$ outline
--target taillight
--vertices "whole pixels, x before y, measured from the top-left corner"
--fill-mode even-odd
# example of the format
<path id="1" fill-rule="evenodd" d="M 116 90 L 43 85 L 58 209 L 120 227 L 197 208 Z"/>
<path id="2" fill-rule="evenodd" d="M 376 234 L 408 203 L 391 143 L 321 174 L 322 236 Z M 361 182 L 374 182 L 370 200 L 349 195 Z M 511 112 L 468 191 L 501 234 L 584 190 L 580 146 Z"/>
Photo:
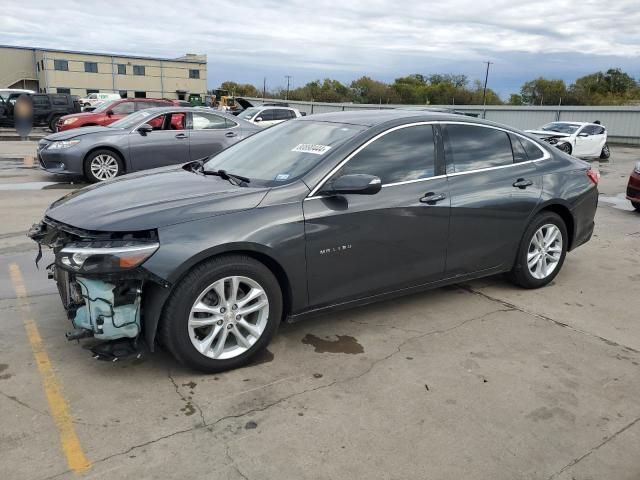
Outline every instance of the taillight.
<path id="1" fill-rule="evenodd" d="M 599 171 L 589 168 L 586 172 L 586 173 L 589 178 L 593 183 L 593 184 L 598 185 L 600 177 L 600 175 Z"/>

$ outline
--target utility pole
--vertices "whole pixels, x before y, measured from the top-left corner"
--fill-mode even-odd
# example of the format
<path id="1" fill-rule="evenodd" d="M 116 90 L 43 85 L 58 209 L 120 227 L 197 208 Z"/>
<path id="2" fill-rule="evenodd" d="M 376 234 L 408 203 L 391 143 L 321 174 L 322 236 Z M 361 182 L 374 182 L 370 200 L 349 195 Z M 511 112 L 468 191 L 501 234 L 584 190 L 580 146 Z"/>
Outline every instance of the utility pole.
<path id="1" fill-rule="evenodd" d="M 287 85 L 285 97 L 285 100 L 288 100 L 288 96 L 290 85 L 290 81 L 292 77 L 291 75 L 285 75 L 285 77 L 287 80 Z"/>
<path id="2" fill-rule="evenodd" d="M 266 96 L 266 77 L 263 77 L 263 101 Z"/>
<path id="3" fill-rule="evenodd" d="M 483 105 L 486 105 L 486 94 L 488 78 L 489 70 L 490 65 L 494 62 L 487 61 L 482 63 L 486 63 L 487 66 L 483 92 Z"/>

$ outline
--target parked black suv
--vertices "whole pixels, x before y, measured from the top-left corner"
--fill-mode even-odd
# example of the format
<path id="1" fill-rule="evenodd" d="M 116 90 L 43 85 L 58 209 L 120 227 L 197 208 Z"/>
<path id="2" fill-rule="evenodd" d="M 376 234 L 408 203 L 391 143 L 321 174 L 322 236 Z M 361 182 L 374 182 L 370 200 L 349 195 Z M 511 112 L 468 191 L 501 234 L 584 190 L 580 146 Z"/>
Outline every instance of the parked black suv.
<path id="1" fill-rule="evenodd" d="M 55 131 L 55 126 L 59 118 L 65 115 L 75 113 L 81 112 L 81 107 L 77 96 L 73 96 L 68 94 L 52 93 L 48 94 L 31 94 L 33 101 L 33 125 L 47 125 L 51 130 Z M 16 102 L 21 93 L 12 93 L 6 100 L 0 99 L 0 125 L 14 127 L 14 120 L 13 109 Z"/>

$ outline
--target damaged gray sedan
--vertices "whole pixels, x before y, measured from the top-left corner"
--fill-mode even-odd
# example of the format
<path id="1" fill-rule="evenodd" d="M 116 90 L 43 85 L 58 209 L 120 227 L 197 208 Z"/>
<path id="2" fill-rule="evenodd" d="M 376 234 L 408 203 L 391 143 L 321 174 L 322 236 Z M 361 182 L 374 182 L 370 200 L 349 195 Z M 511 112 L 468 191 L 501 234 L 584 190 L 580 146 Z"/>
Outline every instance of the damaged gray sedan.
<path id="1" fill-rule="evenodd" d="M 296 119 L 258 133 L 205 160 L 127 175 L 74 192 L 53 203 L 29 235 L 41 245 L 53 248 L 56 262 L 50 267 L 72 324 L 69 339 L 89 337 L 105 341 L 92 349 L 102 357 L 117 358 L 160 343 L 185 365 L 210 373 L 244 365 L 269 344 L 282 320 L 294 321 L 310 315 L 505 272 L 517 285 L 534 289 L 549 284 L 561 270 L 566 253 L 587 242 L 593 233 L 599 175 L 586 163 L 508 127 L 456 115 L 395 110 L 325 114 Z"/>

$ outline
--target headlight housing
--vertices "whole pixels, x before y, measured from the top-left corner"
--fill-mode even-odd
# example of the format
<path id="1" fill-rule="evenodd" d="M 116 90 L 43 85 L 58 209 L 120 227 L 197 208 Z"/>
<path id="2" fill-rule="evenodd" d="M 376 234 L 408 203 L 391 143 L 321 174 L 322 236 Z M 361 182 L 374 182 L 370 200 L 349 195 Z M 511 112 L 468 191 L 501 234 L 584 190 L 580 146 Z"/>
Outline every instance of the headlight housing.
<path id="1" fill-rule="evenodd" d="M 634 172 L 640 174 L 640 162 L 635 163 Z"/>
<path id="2" fill-rule="evenodd" d="M 100 242 L 102 243 L 73 244 L 66 246 L 58 252 L 56 260 L 62 267 L 67 268 L 76 272 L 89 274 L 94 273 L 114 273 L 132 269 L 139 266 L 150 257 L 160 247 L 158 242 L 121 242 L 117 245 L 112 242 Z"/>
<path id="3" fill-rule="evenodd" d="M 66 149 L 76 145 L 80 143 L 80 140 L 66 140 L 62 141 L 55 141 L 49 145 L 48 149 L 50 150 L 55 149 Z"/>
<path id="4" fill-rule="evenodd" d="M 69 118 L 64 120 L 63 123 L 65 125 L 69 125 L 74 123 L 78 121 L 78 118 L 76 117 L 72 117 L 74 118 Z"/>

